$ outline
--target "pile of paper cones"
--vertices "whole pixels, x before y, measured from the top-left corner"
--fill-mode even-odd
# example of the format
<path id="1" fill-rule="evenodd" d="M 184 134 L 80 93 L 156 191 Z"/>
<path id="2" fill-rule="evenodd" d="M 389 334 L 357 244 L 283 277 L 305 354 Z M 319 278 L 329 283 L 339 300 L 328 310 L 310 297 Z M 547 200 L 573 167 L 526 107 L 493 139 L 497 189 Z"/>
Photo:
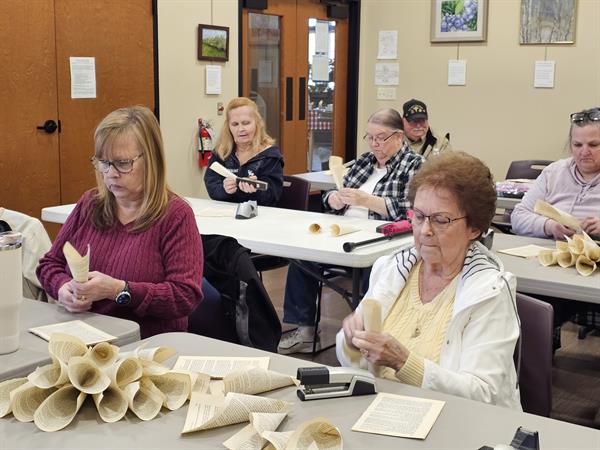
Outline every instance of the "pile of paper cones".
<path id="1" fill-rule="evenodd" d="M 584 276 L 589 276 L 596 270 L 600 261 L 600 246 L 584 232 L 581 234 L 576 234 L 571 238 L 567 237 L 565 241 L 556 241 L 556 249 L 552 250 L 543 250 L 538 255 L 538 259 L 541 264 L 545 266 L 549 266 L 557 264 L 564 268 L 566 268 L 574 266 L 578 273 Z"/>

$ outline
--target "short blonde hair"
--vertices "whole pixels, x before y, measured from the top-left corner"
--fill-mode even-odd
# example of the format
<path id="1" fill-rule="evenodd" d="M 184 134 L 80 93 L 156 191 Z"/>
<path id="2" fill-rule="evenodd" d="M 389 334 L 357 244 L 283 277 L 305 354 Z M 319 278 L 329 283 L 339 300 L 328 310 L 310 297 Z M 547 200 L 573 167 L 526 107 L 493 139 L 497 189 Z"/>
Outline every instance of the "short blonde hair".
<path id="1" fill-rule="evenodd" d="M 111 159 L 111 151 L 114 144 L 117 140 L 130 135 L 136 143 L 139 151 L 143 155 L 140 162 L 144 163 L 145 171 L 143 186 L 143 198 L 140 213 L 130 231 L 135 232 L 143 231 L 161 218 L 167 208 L 170 192 L 166 182 L 166 172 L 163 142 L 159 124 L 151 110 L 143 106 L 134 106 L 118 109 L 108 114 L 98 125 L 94 133 L 95 149 L 95 157 L 99 159 Z M 95 206 L 92 216 L 92 222 L 98 229 L 103 229 L 113 226 L 117 219 L 117 208 L 115 196 L 107 189 L 101 173 L 96 172 L 97 192 L 94 198 Z"/>
<path id="2" fill-rule="evenodd" d="M 215 145 L 216 152 L 222 160 L 227 159 L 232 153 L 234 146 L 234 140 L 229 128 L 229 113 L 234 109 L 245 106 L 250 108 L 253 117 L 256 123 L 256 131 L 252 143 L 252 147 L 255 152 L 260 151 L 269 146 L 273 145 L 274 141 L 267 133 L 264 121 L 258 111 L 257 106 L 251 99 L 244 97 L 238 97 L 231 100 L 228 104 L 225 111 L 225 121 Z"/>

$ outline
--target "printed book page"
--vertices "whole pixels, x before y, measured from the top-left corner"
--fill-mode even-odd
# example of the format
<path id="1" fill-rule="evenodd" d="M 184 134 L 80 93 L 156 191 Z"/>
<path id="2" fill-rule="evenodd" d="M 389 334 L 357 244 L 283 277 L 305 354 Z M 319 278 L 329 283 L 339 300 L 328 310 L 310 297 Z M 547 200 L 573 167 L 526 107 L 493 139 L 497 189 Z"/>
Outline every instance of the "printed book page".
<path id="1" fill-rule="evenodd" d="M 198 372 L 210 375 L 213 378 L 222 378 L 232 372 L 241 369 L 246 369 L 256 367 L 268 369 L 270 357 L 215 357 L 193 356 L 179 356 L 173 368 L 176 371 L 189 371 Z"/>
<path id="2" fill-rule="evenodd" d="M 379 393 L 375 399 L 354 425 L 351 430 L 361 432 L 417 439 L 425 439 L 440 413 L 445 403 L 441 401 L 383 393 Z"/>
<path id="3" fill-rule="evenodd" d="M 80 320 L 71 321 L 30 328 L 29 331 L 47 341 L 50 341 L 50 338 L 53 333 L 62 333 L 71 335 L 77 337 L 87 345 L 94 344 L 100 342 L 117 340 L 117 337 L 111 335 Z"/>
<path id="4" fill-rule="evenodd" d="M 538 257 L 539 253 L 544 250 L 548 250 L 549 248 L 533 244 L 523 246 L 517 247 L 507 249 L 497 250 L 498 252 L 519 257 L 528 258 L 534 258 Z"/>

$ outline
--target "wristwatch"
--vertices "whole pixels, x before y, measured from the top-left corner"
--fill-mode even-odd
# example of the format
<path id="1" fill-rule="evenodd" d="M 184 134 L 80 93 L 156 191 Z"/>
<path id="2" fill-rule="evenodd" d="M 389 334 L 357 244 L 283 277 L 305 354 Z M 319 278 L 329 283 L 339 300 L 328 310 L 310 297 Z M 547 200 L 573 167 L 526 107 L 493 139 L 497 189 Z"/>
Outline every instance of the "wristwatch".
<path id="1" fill-rule="evenodd" d="M 131 300 L 131 296 L 128 283 L 126 280 L 123 290 L 119 292 L 115 298 L 115 302 L 119 305 L 124 306 L 129 304 Z"/>

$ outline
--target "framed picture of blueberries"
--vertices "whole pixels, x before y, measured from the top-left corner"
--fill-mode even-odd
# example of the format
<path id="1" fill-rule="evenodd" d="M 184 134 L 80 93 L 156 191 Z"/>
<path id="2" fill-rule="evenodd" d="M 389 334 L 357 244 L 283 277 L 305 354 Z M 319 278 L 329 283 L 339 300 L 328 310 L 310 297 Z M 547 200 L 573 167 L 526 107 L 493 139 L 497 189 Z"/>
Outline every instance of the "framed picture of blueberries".
<path id="1" fill-rule="evenodd" d="M 431 31 L 430 42 L 444 42 L 485 41 L 487 36 L 487 20 L 488 0 L 431 0 Z"/>

